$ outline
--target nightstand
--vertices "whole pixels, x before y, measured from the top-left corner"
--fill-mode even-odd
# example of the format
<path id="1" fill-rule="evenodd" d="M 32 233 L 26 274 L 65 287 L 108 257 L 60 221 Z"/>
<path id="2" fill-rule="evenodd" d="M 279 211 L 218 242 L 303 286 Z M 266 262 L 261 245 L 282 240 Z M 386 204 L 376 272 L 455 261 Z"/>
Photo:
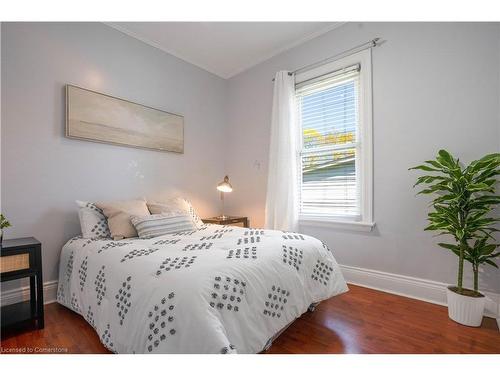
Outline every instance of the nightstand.
<path id="1" fill-rule="evenodd" d="M 1 307 L 1 328 L 28 321 L 36 322 L 38 329 L 42 329 L 44 325 L 43 289 L 42 272 L 41 243 L 33 237 L 3 240 L 2 246 L 0 250 L 0 281 L 2 282 L 29 277 L 30 281 L 30 300 L 18 303 L 7 305 Z"/>
<path id="2" fill-rule="evenodd" d="M 232 216 L 226 216 L 223 218 L 219 217 L 215 217 L 202 219 L 203 222 L 206 223 L 224 225 L 242 226 L 248 228 L 249 224 L 248 217 Z"/>

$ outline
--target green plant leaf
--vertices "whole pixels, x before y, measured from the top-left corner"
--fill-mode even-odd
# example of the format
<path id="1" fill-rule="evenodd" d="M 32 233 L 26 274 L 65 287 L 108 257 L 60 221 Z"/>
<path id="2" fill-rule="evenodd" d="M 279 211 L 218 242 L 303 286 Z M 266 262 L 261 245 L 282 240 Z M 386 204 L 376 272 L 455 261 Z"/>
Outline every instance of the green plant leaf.
<path id="1" fill-rule="evenodd" d="M 457 255 L 459 255 L 460 251 L 460 247 L 459 246 L 445 243 L 438 243 L 438 245 L 446 249 L 450 250 Z"/>
<path id="2" fill-rule="evenodd" d="M 481 255 L 488 255 L 492 253 L 498 246 L 499 245 L 493 244 L 488 244 L 490 245 L 485 245 L 481 247 L 478 248 L 480 256 Z"/>
<path id="3" fill-rule="evenodd" d="M 497 264 L 490 260 L 487 259 L 483 262 L 486 263 L 498 269 L 499 268 Z"/>
<path id="4" fill-rule="evenodd" d="M 452 169 L 457 167 L 457 164 L 453 157 L 452 157 L 446 150 L 442 149 L 438 151 L 438 155 L 436 159 L 441 165 L 443 165 L 448 168 Z"/>
<path id="5" fill-rule="evenodd" d="M 500 154 L 498 153 L 493 153 L 495 154 L 491 154 L 487 155 L 480 159 L 472 162 L 466 169 L 466 173 L 474 175 L 475 174 L 479 171 L 485 168 L 490 168 L 495 167 L 493 166 L 500 162 Z M 491 167 L 487 166 L 491 164 Z"/>
<path id="6" fill-rule="evenodd" d="M 494 178 L 495 176 L 500 175 L 500 171 L 499 171 L 495 169 L 486 169 L 486 170 L 482 172 L 473 179 L 473 180 L 475 183 L 482 182 L 490 178 Z"/>
<path id="7" fill-rule="evenodd" d="M 488 191 L 489 191 L 490 187 L 490 186 L 484 183 L 479 183 L 475 184 L 470 184 L 467 186 L 467 190 L 471 192 Z"/>
<path id="8" fill-rule="evenodd" d="M 442 176 L 422 176 L 418 178 L 416 183 L 412 186 L 414 187 L 423 183 L 431 183 L 438 180 L 443 181 L 443 180 L 447 180 L 447 178 Z"/>
<path id="9" fill-rule="evenodd" d="M 420 165 L 418 166 L 409 168 L 409 170 L 415 170 L 432 171 L 439 172 L 442 170 L 438 169 L 432 168 L 428 166 L 424 165 Z"/>
<path id="10" fill-rule="evenodd" d="M 428 164 L 436 168 L 436 169 L 443 170 L 444 168 L 444 166 L 437 161 L 435 160 L 426 160 L 424 163 Z"/>

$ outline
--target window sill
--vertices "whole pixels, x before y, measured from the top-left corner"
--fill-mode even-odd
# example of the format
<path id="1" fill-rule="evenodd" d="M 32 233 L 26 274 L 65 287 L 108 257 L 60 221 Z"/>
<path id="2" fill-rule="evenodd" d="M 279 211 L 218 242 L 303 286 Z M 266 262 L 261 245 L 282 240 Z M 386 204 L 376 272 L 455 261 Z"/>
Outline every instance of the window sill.
<path id="1" fill-rule="evenodd" d="M 367 232 L 371 232 L 375 226 L 374 222 L 343 221 L 339 220 L 335 220 L 326 218 L 316 218 L 300 217 L 299 220 L 299 225 L 303 226 L 314 227 L 323 227 L 335 229 L 339 229 L 352 231 Z"/>

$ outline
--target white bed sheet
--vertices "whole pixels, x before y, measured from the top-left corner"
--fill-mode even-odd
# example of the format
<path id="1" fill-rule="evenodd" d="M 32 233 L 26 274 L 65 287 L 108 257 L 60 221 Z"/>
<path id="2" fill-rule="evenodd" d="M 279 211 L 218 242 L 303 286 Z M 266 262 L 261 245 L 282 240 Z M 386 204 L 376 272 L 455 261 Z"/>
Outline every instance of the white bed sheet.
<path id="1" fill-rule="evenodd" d="M 305 235 L 278 231 L 211 225 L 205 225 L 200 230 L 167 235 L 146 240 L 130 239 L 115 241 L 108 239 L 90 240 L 74 237 L 63 248 L 60 259 L 59 282 L 57 297 L 58 302 L 80 314 L 93 326 L 105 346 L 115 353 L 256 353 L 263 350 L 268 340 L 306 311 L 310 305 L 347 291 L 347 286 L 332 253 L 320 240 Z"/>

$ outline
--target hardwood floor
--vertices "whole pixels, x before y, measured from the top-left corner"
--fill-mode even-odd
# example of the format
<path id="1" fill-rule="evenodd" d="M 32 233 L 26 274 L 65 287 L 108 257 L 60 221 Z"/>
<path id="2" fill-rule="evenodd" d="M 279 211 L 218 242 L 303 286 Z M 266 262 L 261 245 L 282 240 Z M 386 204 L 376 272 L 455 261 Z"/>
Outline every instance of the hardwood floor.
<path id="1" fill-rule="evenodd" d="M 350 286 L 350 292 L 321 303 L 314 312 L 305 314 L 294 322 L 273 344 L 266 353 L 458 353 L 500 353 L 500 333 L 494 319 L 484 318 L 481 328 L 473 328 L 462 326 L 448 319 L 446 308 L 428 303 L 356 286 Z M 32 331 L 8 331 L 3 333 L 1 343 L 1 351 L 5 353 L 13 348 L 25 348 L 34 352 L 38 350 L 73 353 L 109 353 L 100 343 L 97 334 L 83 318 L 58 304 L 54 303 L 45 306 L 45 329 Z"/>

